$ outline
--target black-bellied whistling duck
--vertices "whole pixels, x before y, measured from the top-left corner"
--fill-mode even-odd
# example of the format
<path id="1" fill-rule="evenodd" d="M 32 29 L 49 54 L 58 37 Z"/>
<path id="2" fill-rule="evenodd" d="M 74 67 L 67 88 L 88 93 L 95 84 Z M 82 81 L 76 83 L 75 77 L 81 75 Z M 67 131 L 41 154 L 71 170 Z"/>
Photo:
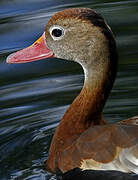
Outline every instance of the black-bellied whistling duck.
<path id="1" fill-rule="evenodd" d="M 75 8 L 69 9 L 57 13 L 50 19 L 42 36 L 34 44 L 27 48 L 10 55 L 7 59 L 7 63 L 24 63 L 46 58 L 55 57 L 75 61 L 82 65 L 85 76 L 84 85 L 80 93 L 67 110 L 60 122 L 57 128 L 52 140 L 46 165 L 49 170 L 54 173 L 58 170 L 64 173 L 74 168 L 78 167 L 84 170 L 86 169 L 101 170 L 117 170 L 125 172 L 131 172 L 138 173 L 138 116 L 120 122 L 113 125 L 108 125 L 106 121 L 102 117 L 103 108 L 111 90 L 116 76 L 117 66 L 117 53 L 115 41 L 111 30 L 104 20 L 102 16 L 98 14 L 94 11 L 88 8 Z"/>

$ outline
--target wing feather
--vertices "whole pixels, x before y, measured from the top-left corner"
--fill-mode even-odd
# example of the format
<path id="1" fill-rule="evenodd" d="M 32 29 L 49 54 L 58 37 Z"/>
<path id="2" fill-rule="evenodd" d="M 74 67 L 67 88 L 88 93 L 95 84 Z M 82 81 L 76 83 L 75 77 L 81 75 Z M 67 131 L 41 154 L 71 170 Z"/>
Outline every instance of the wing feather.
<path id="1" fill-rule="evenodd" d="M 65 165 L 69 164 L 68 165 L 68 170 L 72 169 L 76 167 L 82 167 L 83 162 L 88 162 L 84 164 L 87 164 L 90 168 L 90 163 L 92 168 L 93 169 L 97 169 L 114 170 L 118 170 L 119 167 L 121 171 L 129 172 L 133 172 L 138 173 L 138 127 L 137 125 L 129 124 L 122 124 L 116 123 L 118 124 L 112 125 L 97 126 L 91 127 L 83 133 L 67 148 L 63 149 L 59 156 L 60 158 L 60 166 L 58 167 L 62 167 L 62 171 L 65 172 Z M 86 169 L 88 169 L 87 166 Z"/>

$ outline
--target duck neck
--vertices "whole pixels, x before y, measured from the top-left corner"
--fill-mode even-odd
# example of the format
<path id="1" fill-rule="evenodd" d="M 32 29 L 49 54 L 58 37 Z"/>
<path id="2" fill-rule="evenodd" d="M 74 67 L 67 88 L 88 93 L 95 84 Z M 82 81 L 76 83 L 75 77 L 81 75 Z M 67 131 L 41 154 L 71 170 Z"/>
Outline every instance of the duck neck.
<path id="1" fill-rule="evenodd" d="M 57 155 L 65 144 L 68 142 L 68 143 L 72 144 L 73 141 L 82 133 L 91 126 L 95 125 L 106 124 L 106 123 L 102 118 L 102 114 L 103 108 L 113 85 L 116 74 L 117 60 L 117 56 L 113 56 L 113 58 L 109 59 L 107 58 L 111 56 L 107 56 L 106 58 L 99 59 L 99 61 L 92 61 L 97 64 L 91 64 L 86 67 L 83 66 L 85 76 L 84 85 L 80 93 L 76 98 L 71 105 L 67 110 L 59 124 L 54 135 L 50 148 L 49 155 L 47 163 L 47 166 L 53 173 L 56 165 L 56 161 Z"/>
<path id="2" fill-rule="evenodd" d="M 104 64 L 100 64 L 95 68 L 91 68 L 94 66 L 90 66 L 86 68 L 83 67 L 85 76 L 84 85 L 80 93 L 77 97 L 73 102 L 66 112 L 61 121 L 64 125 L 65 122 L 65 127 L 67 127 L 67 129 L 66 131 L 70 131 L 71 129 L 73 126 L 74 127 L 72 131 L 78 131 L 73 134 L 77 133 L 77 134 L 81 133 L 90 126 L 103 124 L 107 123 L 102 119 L 102 114 L 103 108 L 108 97 L 113 83 L 109 80 L 112 79 L 108 76 L 110 76 L 109 69 L 110 65 L 108 60 Z M 72 127 L 71 128 L 69 128 L 68 126 Z"/>
<path id="3" fill-rule="evenodd" d="M 97 63 L 98 64 L 89 64 L 87 68 L 83 66 L 85 76 L 84 85 L 80 93 L 73 102 L 64 115 L 56 131 L 56 136 L 61 137 L 61 133 L 65 135 L 64 139 L 67 134 L 67 139 L 71 136 L 78 134 L 80 134 L 85 131 L 85 130 L 91 126 L 96 125 L 105 124 L 107 123 L 103 120 L 102 115 L 103 108 L 111 90 L 115 77 L 116 68 L 114 65 L 114 69 L 111 64 L 109 59 L 102 59 L 103 60 L 99 59 L 99 62 L 104 62 L 102 63 L 98 63 L 98 61 L 93 61 Z"/>

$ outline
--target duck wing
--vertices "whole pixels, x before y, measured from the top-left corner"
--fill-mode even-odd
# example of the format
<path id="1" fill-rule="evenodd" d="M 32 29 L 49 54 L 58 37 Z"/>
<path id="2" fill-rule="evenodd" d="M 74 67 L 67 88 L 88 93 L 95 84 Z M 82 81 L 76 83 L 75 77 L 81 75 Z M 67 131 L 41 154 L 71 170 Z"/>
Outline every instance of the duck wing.
<path id="1" fill-rule="evenodd" d="M 133 172 L 138 174 L 138 127 L 137 125 L 121 123 L 116 123 L 118 124 L 112 125 L 97 126 L 91 127 L 83 133 L 70 145 L 69 146 L 66 144 L 62 151 L 61 151 L 59 155 L 58 166 L 64 172 L 74 168 L 79 167 L 84 170 L 86 169 L 103 170 L 117 170 L 125 172 Z"/>

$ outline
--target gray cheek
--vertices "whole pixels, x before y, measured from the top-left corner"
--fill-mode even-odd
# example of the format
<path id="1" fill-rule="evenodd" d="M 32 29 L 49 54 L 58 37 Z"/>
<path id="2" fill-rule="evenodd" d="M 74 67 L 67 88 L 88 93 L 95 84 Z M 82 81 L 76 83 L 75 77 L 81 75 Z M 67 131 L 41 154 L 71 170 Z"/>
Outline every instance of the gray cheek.
<path id="1" fill-rule="evenodd" d="M 72 48 L 68 43 L 69 40 L 65 40 L 65 39 L 57 41 L 55 41 L 49 37 L 49 38 L 46 39 L 46 42 L 49 49 L 54 52 L 55 56 L 55 57 L 68 60 L 75 61 L 77 53 L 74 52 L 76 51 L 74 47 Z"/>
<path id="2" fill-rule="evenodd" d="M 74 52 L 68 51 L 67 51 L 63 48 L 58 48 L 57 50 L 56 48 L 55 55 L 58 59 L 59 58 L 73 61 L 74 60 L 73 53 Z"/>
<path id="3" fill-rule="evenodd" d="M 69 60 L 73 60 L 74 58 L 73 54 L 74 54 L 72 50 L 70 48 L 64 44 L 62 46 L 62 43 L 55 43 L 51 44 L 51 46 L 52 50 L 57 58 L 59 58 Z"/>

